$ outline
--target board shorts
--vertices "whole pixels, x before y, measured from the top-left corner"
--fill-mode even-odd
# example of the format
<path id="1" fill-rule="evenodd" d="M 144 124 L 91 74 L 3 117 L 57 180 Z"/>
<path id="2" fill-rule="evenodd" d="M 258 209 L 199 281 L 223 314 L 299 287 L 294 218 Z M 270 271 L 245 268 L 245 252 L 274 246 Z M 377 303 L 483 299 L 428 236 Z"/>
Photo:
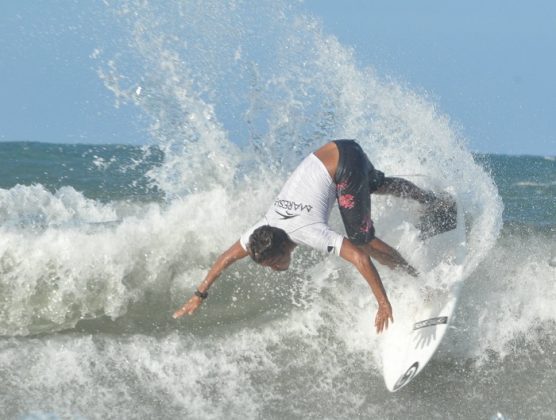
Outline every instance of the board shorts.
<path id="1" fill-rule="evenodd" d="M 371 241 L 375 236 L 375 231 L 371 217 L 371 202 L 370 195 L 383 185 L 385 181 L 384 173 L 375 169 L 362 149 L 354 140 L 333 140 L 339 151 L 339 161 L 334 181 L 336 185 L 336 196 L 342 219 L 348 238 L 356 245 L 362 245 Z"/>

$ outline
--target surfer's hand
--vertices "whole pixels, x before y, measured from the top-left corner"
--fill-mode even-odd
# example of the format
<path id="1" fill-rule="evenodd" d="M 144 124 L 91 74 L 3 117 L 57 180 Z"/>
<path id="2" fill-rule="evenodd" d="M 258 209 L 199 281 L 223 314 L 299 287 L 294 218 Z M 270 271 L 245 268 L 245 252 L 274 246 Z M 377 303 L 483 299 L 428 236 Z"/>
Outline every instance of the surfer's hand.
<path id="1" fill-rule="evenodd" d="M 388 328 L 389 320 L 393 323 L 394 322 L 392 314 L 392 309 L 390 304 L 387 300 L 386 302 L 379 303 L 379 306 L 375 320 L 375 325 L 377 333 L 380 333 Z"/>
<path id="2" fill-rule="evenodd" d="M 203 300 L 199 297 L 195 295 L 194 295 L 179 309 L 173 314 L 173 318 L 176 319 L 181 317 L 184 315 L 190 315 L 194 313 L 198 308 L 201 304 Z"/>

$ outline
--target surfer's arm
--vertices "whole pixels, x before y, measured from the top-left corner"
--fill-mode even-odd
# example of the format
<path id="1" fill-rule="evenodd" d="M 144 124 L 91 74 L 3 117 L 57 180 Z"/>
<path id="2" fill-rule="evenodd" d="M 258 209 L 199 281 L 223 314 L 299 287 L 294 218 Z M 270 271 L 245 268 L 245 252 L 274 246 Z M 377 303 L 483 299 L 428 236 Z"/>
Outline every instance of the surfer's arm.
<path id="1" fill-rule="evenodd" d="M 417 201 L 422 204 L 429 204 L 434 202 L 437 198 L 433 192 L 424 190 L 418 187 L 414 184 L 402 178 L 392 177 L 385 177 L 383 183 L 373 194 L 387 194 L 402 198 L 410 198 Z"/>
<path id="2" fill-rule="evenodd" d="M 375 237 L 368 243 L 362 246 L 361 247 L 368 255 L 380 263 L 392 269 L 401 268 L 409 274 L 415 277 L 420 273 L 404 259 L 399 252 L 378 238 Z"/>
<path id="3" fill-rule="evenodd" d="M 224 270 L 235 262 L 247 256 L 249 254 L 244 250 L 239 241 L 236 241 L 231 247 L 218 257 L 207 274 L 205 278 L 198 287 L 197 290 L 202 294 L 207 293 L 212 284 L 221 274 Z M 194 294 L 184 305 L 173 314 L 173 318 L 178 318 L 186 314 L 192 314 L 199 307 L 203 300 L 202 298 Z"/>
<path id="4" fill-rule="evenodd" d="M 405 179 L 392 177 L 385 177 L 383 184 L 373 193 L 380 194 L 388 194 L 402 198 L 409 198 L 415 200 L 424 206 L 423 214 L 417 226 L 421 232 L 421 237 L 424 239 L 449 230 L 455 229 L 457 224 L 457 209 L 456 202 L 450 194 L 444 192 L 437 194 L 420 188 Z"/>
<path id="5" fill-rule="evenodd" d="M 392 309 L 387 296 L 378 272 L 368 255 L 362 250 L 356 246 L 348 239 L 344 238 L 340 252 L 340 256 L 354 265 L 368 283 L 377 301 L 379 308 L 375 320 L 376 329 L 378 333 L 387 328 L 389 321 L 393 322 Z"/>

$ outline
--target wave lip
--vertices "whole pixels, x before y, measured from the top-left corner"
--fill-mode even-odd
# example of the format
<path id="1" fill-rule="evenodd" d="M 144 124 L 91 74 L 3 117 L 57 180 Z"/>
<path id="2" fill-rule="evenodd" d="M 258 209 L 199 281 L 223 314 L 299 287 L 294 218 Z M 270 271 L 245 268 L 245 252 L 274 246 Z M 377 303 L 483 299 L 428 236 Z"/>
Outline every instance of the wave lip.
<path id="1" fill-rule="evenodd" d="M 65 186 L 53 193 L 47 190 L 40 184 L 28 186 L 18 185 L 9 189 L 0 189 L 0 227 L 7 229 L 18 229 L 39 232 L 51 227 L 74 226 L 89 223 L 105 223 L 117 220 L 118 216 L 113 207 L 85 197 L 71 186 Z"/>

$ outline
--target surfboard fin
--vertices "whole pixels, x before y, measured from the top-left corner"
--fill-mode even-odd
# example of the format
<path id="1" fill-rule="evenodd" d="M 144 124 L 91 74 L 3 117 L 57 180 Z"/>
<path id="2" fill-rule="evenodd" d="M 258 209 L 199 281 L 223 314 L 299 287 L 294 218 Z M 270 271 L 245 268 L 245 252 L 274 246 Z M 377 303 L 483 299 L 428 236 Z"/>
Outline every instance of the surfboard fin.
<path id="1" fill-rule="evenodd" d="M 457 209 L 455 200 L 449 194 L 442 194 L 437 196 L 436 200 L 424 206 L 423 213 L 417 226 L 420 231 L 419 239 L 424 240 L 439 234 L 455 229 L 457 225 Z"/>

